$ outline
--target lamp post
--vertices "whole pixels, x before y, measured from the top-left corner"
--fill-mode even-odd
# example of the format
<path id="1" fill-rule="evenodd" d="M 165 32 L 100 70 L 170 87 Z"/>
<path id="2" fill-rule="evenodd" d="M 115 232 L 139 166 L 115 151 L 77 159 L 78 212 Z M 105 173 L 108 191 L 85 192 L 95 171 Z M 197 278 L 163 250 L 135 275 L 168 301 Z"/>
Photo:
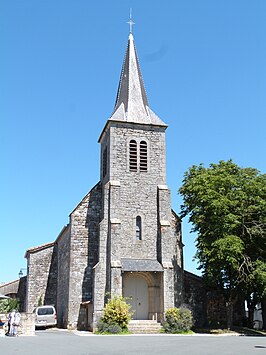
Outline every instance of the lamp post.
<path id="1" fill-rule="evenodd" d="M 25 268 L 21 268 L 18 275 L 20 279 L 21 278 L 23 277 L 23 270 L 28 270 Z"/>

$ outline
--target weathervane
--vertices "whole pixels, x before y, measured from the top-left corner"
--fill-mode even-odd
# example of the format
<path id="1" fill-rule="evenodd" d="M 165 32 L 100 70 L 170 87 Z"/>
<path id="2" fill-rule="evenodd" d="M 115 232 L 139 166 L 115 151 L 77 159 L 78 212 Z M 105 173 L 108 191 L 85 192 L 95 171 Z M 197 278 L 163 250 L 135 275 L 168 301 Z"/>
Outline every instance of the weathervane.
<path id="1" fill-rule="evenodd" d="M 130 18 L 129 22 L 126 22 L 129 24 L 130 28 L 130 33 L 132 33 L 132 26 L 135 24 L 132 19 L 132 10 L 130 7 Z"/>

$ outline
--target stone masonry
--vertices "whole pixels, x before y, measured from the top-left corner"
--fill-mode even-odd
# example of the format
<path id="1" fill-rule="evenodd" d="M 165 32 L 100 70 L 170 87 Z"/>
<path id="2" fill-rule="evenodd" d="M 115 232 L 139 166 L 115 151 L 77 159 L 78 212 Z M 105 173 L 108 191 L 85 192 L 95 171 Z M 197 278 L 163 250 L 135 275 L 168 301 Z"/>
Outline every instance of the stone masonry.
<path id="1" fill-rule="evenodd" d="M 57 277 L 57 251 L 55 247 L 55 243 L 53 242 L 38 247 L 29 249 L 26 253 L 25 257 L 27 258 L 28 267 L 27 284 L 26 312 L 31 313 L 37 307 L 39 303 L 56 305 Z"/>

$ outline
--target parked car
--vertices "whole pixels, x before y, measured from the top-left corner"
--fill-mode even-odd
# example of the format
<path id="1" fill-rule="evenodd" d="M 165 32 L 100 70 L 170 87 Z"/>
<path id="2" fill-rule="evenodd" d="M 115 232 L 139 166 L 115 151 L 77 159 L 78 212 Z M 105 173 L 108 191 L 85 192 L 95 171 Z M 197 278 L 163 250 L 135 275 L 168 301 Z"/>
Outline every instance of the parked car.
<path id="1" fill-rule="evenodd" d="M 43 305 L 45 306 L 40 306 L 35 309 L 34 312 L 36 316 L 35 321 L 35 327 L 41 327 L 56 326 L 57 324 L 57 317 L 55 307 L 51 305 Z"/>

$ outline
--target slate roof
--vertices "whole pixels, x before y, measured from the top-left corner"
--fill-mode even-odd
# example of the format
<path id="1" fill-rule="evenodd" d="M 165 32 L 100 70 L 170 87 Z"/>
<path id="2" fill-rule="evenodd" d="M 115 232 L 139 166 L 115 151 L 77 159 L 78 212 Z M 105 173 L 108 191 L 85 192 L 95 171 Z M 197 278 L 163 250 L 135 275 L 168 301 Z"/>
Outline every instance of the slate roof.
<path id="1" fill-rule="evenodd" d="M 167 125 L 150 109 L 146 94 L 143 80 L 139 64 L 133 37 L 131 32 L 128 39 L 128 44 L 121 73 L 117 96 L 113 113 L 109 120 L 114 121 L 122 121 L 136 123 L 157 125 L 167 127 Z"/>
<path id="2" fill-rule="evenodd" d="M 28 256 L 28 254 L 34 253 L 45 249 L 51 247 L 55 245 L 55 242 L 50 242 L 45 244 L 44 244 L 34 247 L 31 248 L 27 250 L 25 254 L 25 258 L 29 257 Z"/>
<path id="3" fill-rule="evenodd" d="M 121 262 L 122 271 L 142 272 L 144 271 L 149 272 L 153 271 L 154 272 L 162 272 L 163 268 L 161 264 L 156 260 L 152 259 L 131 259 L 123 258 L 122 257 Z"/>

